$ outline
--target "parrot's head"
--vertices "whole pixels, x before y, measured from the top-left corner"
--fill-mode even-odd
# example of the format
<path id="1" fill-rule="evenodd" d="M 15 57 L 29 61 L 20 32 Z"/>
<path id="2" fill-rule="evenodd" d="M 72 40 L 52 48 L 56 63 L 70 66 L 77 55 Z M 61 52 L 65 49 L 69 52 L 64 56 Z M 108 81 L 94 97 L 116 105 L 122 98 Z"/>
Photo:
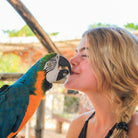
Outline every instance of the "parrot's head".
<path id="1" fill-rule="evenodd" d="M 51 53 L 49 54 L 48 54 L 44 57 L 43 57 L 41 61 L 43 62 L 43 69 L 45 73 L 46 77 L 46 81 L 49 81 L 47 82 L 52 83 L 60 80 L 67 76 L 70 72 L 71 74 L 71 68 L 70 64 L 66 58 L 56 53 Z"/>

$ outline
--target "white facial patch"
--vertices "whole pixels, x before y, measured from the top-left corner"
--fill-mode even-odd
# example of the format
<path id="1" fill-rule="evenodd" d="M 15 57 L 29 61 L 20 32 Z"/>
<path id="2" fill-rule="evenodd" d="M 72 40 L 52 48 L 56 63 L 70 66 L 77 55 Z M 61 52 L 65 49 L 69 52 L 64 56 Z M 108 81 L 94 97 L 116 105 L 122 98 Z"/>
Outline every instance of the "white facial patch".
<path id="1" fill-rule="evenodd" d="M 52 83 L 56 81 L 58 76 L 59 68 L 58 67 L 59 59 L 59 55 L 57 54 L 55 58 L 52 59 L 54 60 L 51 60 L 48 62 L 47 63 L 45 66 L 45 69 L 49 70 L 48 71 L 47 75 L 46 73 L 46 78 L 49 83 Z"/>

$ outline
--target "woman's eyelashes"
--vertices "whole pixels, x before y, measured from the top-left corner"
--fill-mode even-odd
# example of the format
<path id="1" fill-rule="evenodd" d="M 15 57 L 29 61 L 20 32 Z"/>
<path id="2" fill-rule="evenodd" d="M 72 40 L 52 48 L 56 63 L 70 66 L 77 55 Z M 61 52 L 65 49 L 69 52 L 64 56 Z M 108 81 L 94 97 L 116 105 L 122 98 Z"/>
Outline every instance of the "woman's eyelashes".
<path id="1" fill-rule="evenodd" d="M 81 55 L 81 57 L 87 57 L 88 58 L 90 56 L 86 55 Z"/>
<path id="2" fill-rule="evenodd" d="M 88 58 L 90 56 L 88 54 L 84 52 L 85 53 L 81 52 L 75 52 L 74 56 L 85 57 L 83 58 Z"/>

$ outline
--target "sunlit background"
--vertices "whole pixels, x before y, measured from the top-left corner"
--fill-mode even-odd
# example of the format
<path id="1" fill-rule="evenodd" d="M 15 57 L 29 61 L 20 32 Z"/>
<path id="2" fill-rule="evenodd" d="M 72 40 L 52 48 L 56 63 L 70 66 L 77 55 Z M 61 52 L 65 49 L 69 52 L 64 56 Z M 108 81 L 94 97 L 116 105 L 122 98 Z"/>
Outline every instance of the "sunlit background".
<path id="1" fill-rule="evenodd" d="M 74 51 L 77 46 L 84 31 L 92 27 L 101 26 L 117 26 L 125 28 L 131 31 L 138 31 L 138 11 L 137 0 L 21 0 L 24 4 L 29 10 L 33 15 L 42 27 L 49 35 L 52 39 L 61 52 L 69 59 L 74 53 Z M 30 30 L 24 21 L 7 0 L 0 0 L 0 73 L 25 73 L 36 61 L 38 59 L 48 52 L 46 50 Z M 74 92 L 74 94 L 69 94 L 69 91 L 65 89 L 63 84 L 54 84 L 54 87 L 46 94 L 45 117 L 45 122 L 44 126 L 45 130 L 45 137 L 48 138 L 54 137 L 59 138 L 65 138 L 71 120 L 79 114 L 94 108 L 93 107 L 89 100 L 87 96 L 80 92 L 81 93 Z M 18 137 L 33 138 L 35 137 L 36 117 L 36 112 L 25 128 L 19 133 Z M 0 81 L 0 87 L 4 84 L 11 85 L 14 81 L 6 81 Z M 25 30 L 29 31 L 27 35 L 22 33 L 24 29 Z"/>
<path id="2" fill-rule="evenodd" d="M 22 0 L 22 1 L 34 16 L 43 28 L 47 33 L 58 32 L 60 33 L 58 34 L 62 36 L 75 37 L 80 37 L 85 30 L 88 29 L 89 25 L 94 24 L 100 23 L 105 24 L 111 24 L 123 27 L 125 24 L 130 23 L 138 24 L 138 13 L 137 0 L 38 0 Z M 11 30 L 16 29 L 18 30 L 22 28 L 25 24 L 23 20 L 7 1 L 8 0 L 0 0 L 0 35 L 2 35 L 3 30 Z"/>

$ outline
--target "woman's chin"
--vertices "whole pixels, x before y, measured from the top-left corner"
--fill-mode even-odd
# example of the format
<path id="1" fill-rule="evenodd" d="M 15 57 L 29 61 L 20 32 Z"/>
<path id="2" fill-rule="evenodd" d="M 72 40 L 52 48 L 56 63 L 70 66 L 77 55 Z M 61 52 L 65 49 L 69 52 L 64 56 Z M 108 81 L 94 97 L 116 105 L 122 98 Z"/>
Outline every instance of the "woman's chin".
<path id="1" fill-rule="evenodd" d="M 64 84 L 65 88 L 68 89 L 69 89 L 69 80 L 67 78 Z"/>
<path id="2" fill-rule="evenodd" d="M 71 81 L 68 79 L 67 79 L 64 84 L 65 88 L 68 89 L 73 89 L 74 88 L 74 84 L 71 82 L 73 81 Z"/>

